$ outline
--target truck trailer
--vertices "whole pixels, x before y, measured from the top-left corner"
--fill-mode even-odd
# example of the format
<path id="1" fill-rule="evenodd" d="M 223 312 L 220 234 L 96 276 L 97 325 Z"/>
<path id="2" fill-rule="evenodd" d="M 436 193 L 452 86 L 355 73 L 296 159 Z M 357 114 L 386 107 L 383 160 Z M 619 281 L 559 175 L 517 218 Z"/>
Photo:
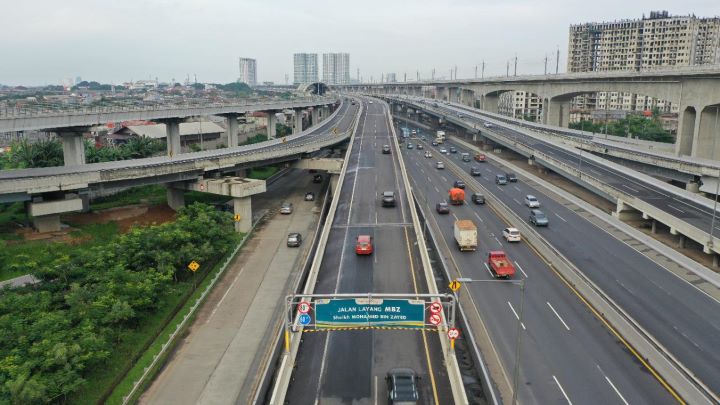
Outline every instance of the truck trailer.
<path id="1" fill-rule="evenodd" d="M 470 220 L 457 220 L 454 224 L 454 236 L 458 246 L 461 251 L 475 251 L 477 247 L 477 229 L 474 223 Z"/>

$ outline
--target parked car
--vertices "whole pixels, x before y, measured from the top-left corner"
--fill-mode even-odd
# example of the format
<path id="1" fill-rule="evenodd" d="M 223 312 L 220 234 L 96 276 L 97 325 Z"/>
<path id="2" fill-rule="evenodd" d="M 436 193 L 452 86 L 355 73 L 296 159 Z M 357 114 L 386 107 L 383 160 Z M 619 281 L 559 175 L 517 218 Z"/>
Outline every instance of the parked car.
<path id="1" fill-rule="evenodd" d="M 499 174 L 495 176 L 495 183 L 498 185 L 505 185 L 509 182 L 508 181 L 506 176 L 502 174 Z"/>
<path id="2" fill-rule="evenodd" d="M 389 154 L 391 153 L 391 149 L 389 145 L 383 145 L 382 149 L 382 153 L 385 154 Z"/>
<path id="3" fill-rule="evenodd" d="M 372 237 L 368 235 L 358 235 L 356 243 L 355 251 L 357 255 L 371 255 L 373 252 L 373 248 Z"/>
<path id="4" fill-rule="evenodd" d="M 509 242 L 520 242 L 521 240 L 521 235 L 519 230 L 515 228 L 509 227 L 511 228 L 505 228 L 502 233 L 504 239 Z"/>
<path id="5" fill-rule="evenodd" d="M 440 214 L 449 214 L 450 210 L 449 205 L 447 202 L 441 202 L 437 204 L 436 205 L 436 211 Z"/>
<path id="6" fill-rule="evenodd" d="M 471 195 L 471 201 L 476 204 L 485 204 L 485 197 L 482 193 L 476 192 Z"/>
<path id="7" fill-rule="evenodd" d="M 529 207 L 530 208 L 536 208 L 540 207 L 540 203 L 538 199 L 535 196 L 531 195 L 527 195 L 525 198 L 525 205 Z"/>
<path id="8" fill-rule="evenodd" d="M 393 191 L 386 191 L 382 193 L 381 201 L 383 207 L 395 207 L 396 203 L 395 197 Z"/>
<path id="9" fill-rule="evenodd" d="M 307 192 L 305 195 L 305 201 L 314 201 L 315 197 L 315 193 L 313 192 Z"/>
<path id="10" fill-rule="evenodd" d="M 439 169 L 445 169 L 445 166 L 443 162 L 437 162 L 436 164 L 436 168 Z"/>
<path id="11" fill-rule="evenodd" d="M 479 168 L 475 167 L 471 167 L 470 172 L 471 175 L 474 176 L 481 176 L 481 172 Z"/>
<path id="12" fill-rule="evenodd" d="M 408 368 L 394 368 L 389 371 L 386 378 L 388 393 L 388 399 L 390 404 L 405 405 L 416 404 L 419 400 L 419 394 L 417 386 L 419 378 L 413 370 Z"/>
<path id="13" fill-rule="evenodd" d="M 537 209 L 532 209 L 530 212 L 529 220 L 533 225 L 538 226 L 547 226 L 549 225 L 549 221 L 546 215 L 541 211 Z"/>
<path id="14" fill-rule="evenodd" d="M 280 209 L 280 213 L 283 214 L 291 214 L 293 211 L 293 204 L 289 202 L 283 202 L 281 205 Z"/>
<path id="15" fill-rule="evenodd" d="M 317 174 L 313 176 L 313 183 L 322 183 L 323 179 L 323 176 L 321 174 Z"/>
<path id="16" fill-rule="evenodd" d="M 289 233 L 287 239 L 287 246 L 290 247 L 298 247 L 301 245 L 302 241 L 302 237 L 300 233 Z"/>
<path id="17" fill-rule="evenodd" d="M 517 182 L 518 180 L 518 179 L 515 173 L 506 173 L 506 176 L 509 182 Z"/>
<path id="18" fill-rule="evenodd" d="M 457 188 L 464 189 L 465 189 L 466 185 L 463 180 L 456 180 L 455 182 L 454 180 L 453 186 Z"/>

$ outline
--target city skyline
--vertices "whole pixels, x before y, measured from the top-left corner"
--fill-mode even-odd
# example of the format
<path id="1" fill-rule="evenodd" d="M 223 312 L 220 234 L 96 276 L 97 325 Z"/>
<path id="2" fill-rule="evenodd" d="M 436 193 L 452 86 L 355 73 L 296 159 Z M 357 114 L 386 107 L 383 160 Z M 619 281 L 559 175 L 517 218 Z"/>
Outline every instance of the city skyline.
<path id="1" fill-rule="evenodd" d="M 0 51 L 11 62 L 0 65 L 0 84 L 13 85 L 58 84 L 67 78 L 79 76 L 89 80 L 116 84 L 132 80 L 149 79 L 183 82 L 187 76 L 202 82 L 231 82 L 237 79 L 237 52 L 226 52 L 239 37 L 261 34 L 266 40 L 244 42 L 242 54 L 254 57 L 262 67 L 257 73 L 257 82 L 271 81 L 285 84 L 284 76 L 293 74 L 293 54 L 309 49 L 321 53 L 345 52 L 354 55 L 349 78 L 357 80 L 357 69 L 365 82 L 372 77 L 377 82 L 383 74 L 394 72 L 398 78 L 429 78 L 434 68 L 436 78 L 449 77 L 451 68 L 458 67 L 457 78 L 473 78 L 476 65 L 485 61 L 485 76 L 505 74 L 507 61 L 518 55 L 518 74 L 543 73 L 545 56 L 554 72 L 556 50 L 560 50 L 560 72 L 565 71 L 569 27 L 574 24 L 639 18 L 657 10 L 668 10 L 671 15 L 715 16 L 719 11 L 713 1 L 688 1 L 680 5 L 667 1 L 639 5 L 612 0 L 597 8 L 564 0 L 546 4 L 530 4 L 520 1 L 478 3 L 461 0 L 446 2 L 449 7 L 438 7 L 436 2 L 420 1 L 409 4 L 344 4 L 340 7 L 329 2 L 322 7 L 311 7 L 312 12 L 297 12 L 303 8 L 284 0 L 267 4 L 254 0 L 238 4 L 217 0 L 201 6 L 188 0 L 127 2 L 96 7 L 88 0 L 73 0 L 60 4 L 43 0 L 21 3 L 0 15 L 0 22 L 11 32 L 23 32 L 0 44 Z M 226 35 L 217 28 L 238 15 L 250 15 L 233 35 Z M 114 30 L 111 22 L 119 16 L 129 16 L 137 30 L 130 32 Z M 270 15 L 276 23 L 268 30 L 259 15 Z M 383 7 L 382 15 L 373 14 L 378 7 Z M 327 30 L 334 30 L 338 35 L 327 35 Z M 299 46 L 300 41 L 313 45 Z"/>

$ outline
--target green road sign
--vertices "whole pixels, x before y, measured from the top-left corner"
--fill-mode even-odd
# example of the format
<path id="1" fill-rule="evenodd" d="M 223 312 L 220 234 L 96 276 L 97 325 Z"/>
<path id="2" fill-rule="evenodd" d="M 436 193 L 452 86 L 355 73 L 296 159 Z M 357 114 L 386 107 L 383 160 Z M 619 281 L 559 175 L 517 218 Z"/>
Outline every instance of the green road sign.
<path id="1" fill-rule="evenodd" d="M 316 328 L 329 327 L 382 326 L 420 328 L 424 327 L 425 309 L 425 301 L 409 299 L 375 299 L 362 298 L 354 299 L 321 299 L 316 301 L 315 306 Z"/>

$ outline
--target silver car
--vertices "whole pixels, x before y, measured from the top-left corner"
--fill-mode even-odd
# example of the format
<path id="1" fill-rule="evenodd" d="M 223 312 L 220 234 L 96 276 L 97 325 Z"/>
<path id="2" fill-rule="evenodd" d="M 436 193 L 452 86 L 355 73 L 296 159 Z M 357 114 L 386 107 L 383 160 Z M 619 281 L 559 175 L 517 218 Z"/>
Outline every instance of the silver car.
<path id="1" fill-rule="evenodd" d="M 293 211 L 293 204 L 289 202 L 283 202 L 280 208 L 280 213 L 283 214 L 291 214 Z"/>

